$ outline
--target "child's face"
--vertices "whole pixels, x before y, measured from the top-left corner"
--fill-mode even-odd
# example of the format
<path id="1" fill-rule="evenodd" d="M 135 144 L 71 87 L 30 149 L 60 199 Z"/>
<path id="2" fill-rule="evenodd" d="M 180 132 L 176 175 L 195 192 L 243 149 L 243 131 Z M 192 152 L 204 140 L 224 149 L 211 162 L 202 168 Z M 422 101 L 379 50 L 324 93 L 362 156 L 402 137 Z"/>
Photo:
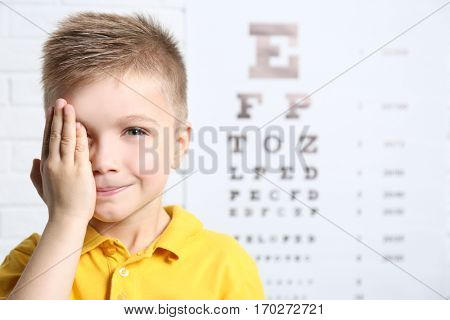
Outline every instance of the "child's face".
<path id="1" fill-rule="evenodd" d="M 81 122 L 87 129 L 89 144 L 90 159 L 97 189 L 102 188 L 128 186 L 121 191 L 112 195 L 97 194 L 95 218 L 104 222 L 113 222 L 122 220 L 132 213 L 143 207 L 162 193 L 171 169 L 175 164 L 176 159 L 174 155 L 175 147 L 183 151 L 187 148 L 189 136 L 184 135 L 175 139 L 174 132 L 174 126 L 176 121 L 171 115 L 175 115 L 160 87 L 159 83 L 149 78 L 138 78 L 133 75 L 128 75 L 121 79 L 122 84 L 111 76 L 73 91 L 69 95 L 64 97 L 75 109 L 77 121 Z M 154 120 L 125 119 L 132 114 L 147 117 Z"/>

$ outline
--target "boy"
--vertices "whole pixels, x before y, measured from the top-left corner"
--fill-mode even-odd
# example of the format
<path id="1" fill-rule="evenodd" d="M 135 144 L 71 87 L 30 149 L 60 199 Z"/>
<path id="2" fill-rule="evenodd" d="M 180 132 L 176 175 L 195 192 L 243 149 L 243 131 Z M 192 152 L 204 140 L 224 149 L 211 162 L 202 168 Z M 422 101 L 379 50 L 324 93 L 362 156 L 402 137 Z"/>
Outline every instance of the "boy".
<path id="1" fill-rule="evenodd" d="M 41 236 L 34 233 L 17 245 L 7 256 L 0 267 L 0 299 L 264 299 L 264 292 L 255 262 L 235 239 L 228 235 L 205 229 L 195 216 L 179 205 L 162 206 L 162 194 L 170 169 L 177 168 L 189 144 L 191 127 L 187 120 L 185 67 L 176 43 L 170 34 L 152 19 L 138 14 L 131 16 L 85 12 L 70 16 L 61 22 L 44 45 L 42 78 L 46 116 L 41 159 L 34 159 L 30 176 L 35 187 L 48 207 L 49 220 Z"/>

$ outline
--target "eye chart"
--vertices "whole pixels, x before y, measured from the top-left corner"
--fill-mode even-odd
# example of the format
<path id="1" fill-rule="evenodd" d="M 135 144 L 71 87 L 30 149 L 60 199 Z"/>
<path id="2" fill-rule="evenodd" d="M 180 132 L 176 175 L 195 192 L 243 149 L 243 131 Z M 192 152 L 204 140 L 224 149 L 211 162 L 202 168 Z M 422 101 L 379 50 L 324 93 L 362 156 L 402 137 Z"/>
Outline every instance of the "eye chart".
<path id="1" fill-rule="evenodd" d="M 197 172 L 184 181 L 186 207 L 201 218 L 207 227 L 234 236 L 257 262 L 268 299 L 439 299 L 450 294 L 449 272 L 448 224 L 449 162 L 449 72 L 448 9 L 437 10 L 442 4 L 438 1 L 389 2 L 385 1 L 374 3 L 318 1 L 312 2 L 277 1 L 277 5 L 264 2 L 249 1 L 237 3 L 217 2 L 190 2 L 187 14 L 187 62 L 189 73 L 189 97 L 190 119 L 193 125 L 192 144 L 188 162 Z"/>

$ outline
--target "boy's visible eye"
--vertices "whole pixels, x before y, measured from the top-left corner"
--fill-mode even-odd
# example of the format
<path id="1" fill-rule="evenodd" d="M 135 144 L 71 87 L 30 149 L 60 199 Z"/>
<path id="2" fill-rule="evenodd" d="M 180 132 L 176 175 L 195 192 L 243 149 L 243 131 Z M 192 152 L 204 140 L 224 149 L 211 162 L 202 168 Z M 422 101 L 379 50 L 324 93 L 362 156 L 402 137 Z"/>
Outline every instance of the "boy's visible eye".
<path id="1" fill-rule="evenodd" d="M 148 135 L 146 131 L 140 128 L 134 127 L 132 128 L 128 128 L 127 127 L 126 132 L 130 132 L 137 133 L 138 136 L 139 135 L 143 135 L 141 134 Z M 135 134 L 131 134 L 134 136 L 137 135 Z"/>

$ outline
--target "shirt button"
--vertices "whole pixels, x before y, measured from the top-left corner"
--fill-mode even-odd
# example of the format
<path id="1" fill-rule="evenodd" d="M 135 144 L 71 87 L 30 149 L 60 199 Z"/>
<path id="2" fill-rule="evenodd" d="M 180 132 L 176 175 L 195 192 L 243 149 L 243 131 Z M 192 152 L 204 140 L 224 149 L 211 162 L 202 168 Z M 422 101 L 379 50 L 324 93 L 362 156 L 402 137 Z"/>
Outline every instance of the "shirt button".
<path id="1" fill-rule="evenodd" d="M 129 275 L 129 271 L 124 267 L 123 267 L 119 269 L 119 274 L 124 277 L 125 277 Z"/>
<path id="2" fill-rule="evenodd" d="M 117 299 L 122 300 L 126 300 L 126 295 L 124 293 L 120 293 L 117 298 Z"/>
<path id="3" fill-rule="evenodd" d="M 104 251 L 105 255 L 110 256 L 111 256 L 116 252 L 116 248 L 114 247 L 107 247 L 103 249 L 105 250 Z"/>

